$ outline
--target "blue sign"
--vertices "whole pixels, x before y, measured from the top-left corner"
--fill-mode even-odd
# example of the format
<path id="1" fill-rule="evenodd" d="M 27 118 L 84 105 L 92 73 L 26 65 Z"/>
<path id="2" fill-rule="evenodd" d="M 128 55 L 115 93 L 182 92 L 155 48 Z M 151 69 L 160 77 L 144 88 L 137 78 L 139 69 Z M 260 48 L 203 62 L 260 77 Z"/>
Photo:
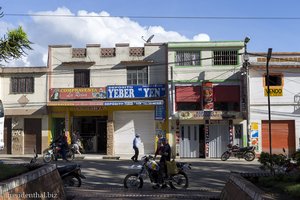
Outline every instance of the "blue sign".
<path id="1" fill-rule="evenodd" d="M 163 105 L 164 103 L 164 101 L 162 100 L 152 100 L 146 101 L 148 100 L 143 100 L 139 101 L 107 101 L 103 102 L 103 105 L 106 106 L 125 106 L 130 105 L 128 106 L 133 105 Z"/>
<path id="2" fill-rule="evenodd" d="M 155 120 L 164 120 L 165 118 L 165 106 L 163 105 L 156 105 L 155 108 Z"/>
<path id="3" fill-rule="evenodd" d="M 166 94 L 165 89 L 165 85 L 163 84 L 159 84 L 155 85 L 132 85 L 126 86 L 128 85 L 120 86 L 107 86 L 106 88 L 107 94 L 107 98 L 110 99 L 124 99 L 131 98 L 129 99 L 136 98 L 155 98 L 164 97 Z"/>

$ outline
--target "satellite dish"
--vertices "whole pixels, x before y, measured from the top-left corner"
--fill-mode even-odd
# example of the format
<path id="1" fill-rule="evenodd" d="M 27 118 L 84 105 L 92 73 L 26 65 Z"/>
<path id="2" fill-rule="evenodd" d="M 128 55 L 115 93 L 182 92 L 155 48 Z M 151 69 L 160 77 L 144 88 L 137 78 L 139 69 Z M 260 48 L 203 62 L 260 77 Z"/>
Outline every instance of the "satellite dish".
<path id="1" fill-rule="evenodd" d="M 152 38 L 153 40 L 154 35 L 151 35 L 146 41 L 142 35 L 142 39 L 147 43 L 151 43 Z"/>

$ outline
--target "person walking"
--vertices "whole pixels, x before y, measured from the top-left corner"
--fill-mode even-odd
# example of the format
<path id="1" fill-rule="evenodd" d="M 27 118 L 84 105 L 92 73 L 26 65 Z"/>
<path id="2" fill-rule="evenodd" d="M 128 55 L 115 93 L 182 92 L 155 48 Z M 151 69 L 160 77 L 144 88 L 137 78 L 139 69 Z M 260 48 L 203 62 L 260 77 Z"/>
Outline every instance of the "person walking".
<path id="1" fill-rule="evenodd" d="M 138 134 L 136 134 L 134 139 L 133 142 L 133 148 L 135 153 L 134 154 L 131 158 L 132 161 L 137 162 L 138 162 L 139 148 L 139 147 L 141 143 L 140 135 Z"/>

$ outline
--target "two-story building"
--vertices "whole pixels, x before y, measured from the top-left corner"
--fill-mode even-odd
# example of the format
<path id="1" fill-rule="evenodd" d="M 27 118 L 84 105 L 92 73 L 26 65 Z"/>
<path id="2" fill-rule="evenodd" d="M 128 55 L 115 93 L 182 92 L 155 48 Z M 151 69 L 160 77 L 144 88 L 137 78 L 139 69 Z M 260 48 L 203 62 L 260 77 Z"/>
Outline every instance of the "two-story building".
<path id="1" fill-rule="evenodd" d="M 0 97 L 2 101 L 5 115 L 4 138 L 4 150 L 0 151 L 1 154 L 33 154 L 34 149 L 39 153 L 48 146 L 48 120 L 46 104 L 47 106 L 47 89 L 46 91 L 48 67 L 0 67 Z"/>
<path id="2" fill-rule="evenodd" d="M 48 81 L 48 96 L 47 103 L 49 114 L 49 141 L 63 130 L 68 134 L 75 130 L 78 130 L 83 140 L 83 145 L 87 153 L 98 153 L 110 155 L 133 154 L 132 141 L 136 133 L 140 134 L 142 142 L 141 154 L 154 153 L 155 147 L 155 140 L 157 133 L 161 132 L 166 133 L 167 127 L 167 122 L 164 117 L 166 104 L 167 56 L 166 44 L 161 44 L 147 43 L 142 47 L 131 47 L 127 44 L 117 44 L 112 48 L 104 48 L 97 44 L 92 44 L 86 45 L 86 48 L 73 48 L 69 45 L 53 45 L 49 46 L 49 50 L 48 63 L 50 71 Z"/>
<path id="3" fill-rule="evenodd" d="M 283 153 L 282 148 L 285 148 L 288 154 L 291 155 L 296 149 L 300 147 L 300 83 L 300 53 L 284 52 L 273 52 L 269 64 L 270 109 L 271 125 L 271 130 L 269 133 L 269 112 L 268 105 L 267 72 L 266 68 L 267 58 L 266 53 L 254 53 L 250 56 L 249 77 L 249 95 L 250 99 L 249 110 L 251 130 L 250 137 L 250 144 L 257 147 L 258 152 L 270 152 L 270 135 L 271 133 L 272 146 L 271 144 L 272 153 Z"/>
<path id="4" fill-rule="evenodd" d="M 243 65 L 242 55 L 244 52 L 245 41 L 212 41 L 208 42 L 168 42 L 168 65 L 169 108 L 169 124 L 170 131 L 174 136 L 174 149 L 176 146 L 176 154 L 182 157 L 203 157 L 207 158 L 220 157 L 227 147 L 229 143 L 239 144 L 240 146 L 247 145 L 247 127 L 245 111 L 245 94 L 241 69 Z"/>

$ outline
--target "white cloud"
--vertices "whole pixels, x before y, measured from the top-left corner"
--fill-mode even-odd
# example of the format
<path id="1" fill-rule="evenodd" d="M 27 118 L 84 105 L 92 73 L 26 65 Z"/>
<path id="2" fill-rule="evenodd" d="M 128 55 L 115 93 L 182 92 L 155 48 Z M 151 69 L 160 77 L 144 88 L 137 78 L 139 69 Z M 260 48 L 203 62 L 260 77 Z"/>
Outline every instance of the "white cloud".
<path id="1" fill-rule="evenodd" d="M 98 13 L 81 10 L 74 14 L 68 8 L 62 7 L 57 9 L 54 11 L 46 11 L 34 13 L 34 14 L 49 15 L 70 15 L 83 16 L 81 17 L 56 17 L 38 16 L 32 17 L 32 22 L 25 21 L 22 25 L 29 38 L 34 44 L 32 46 L 35 50 L 29 51 L 27 57 L 8 63 L 9 66 L 46 66 L 47 62 L 47 55 L 48 45 L 63 44 L 69 44 L 75 47 L 84 47 L 88 44 L 101 44 L 102 47 L 113 47 L 117 43 L 128 43 L 132 46 L 143 46 L 144 42 L 141 37 L 143 36 L 146 39 L 153 34 L 155 35 L 151 42 L 185 41 L 191 40 L 175 31 L 168 31 L 160 26 L 143 26 L 136 22 L 128 18 L 115 17 L 111 18 L 109 13 L 104 11 Z M 193 37 L 192 40 L 209 41 L 209 36 L 203 33 Z M 1 22 L 0 27 L 5 26 Z M 10 27 L 7 23 L 6 27 Z"/>

